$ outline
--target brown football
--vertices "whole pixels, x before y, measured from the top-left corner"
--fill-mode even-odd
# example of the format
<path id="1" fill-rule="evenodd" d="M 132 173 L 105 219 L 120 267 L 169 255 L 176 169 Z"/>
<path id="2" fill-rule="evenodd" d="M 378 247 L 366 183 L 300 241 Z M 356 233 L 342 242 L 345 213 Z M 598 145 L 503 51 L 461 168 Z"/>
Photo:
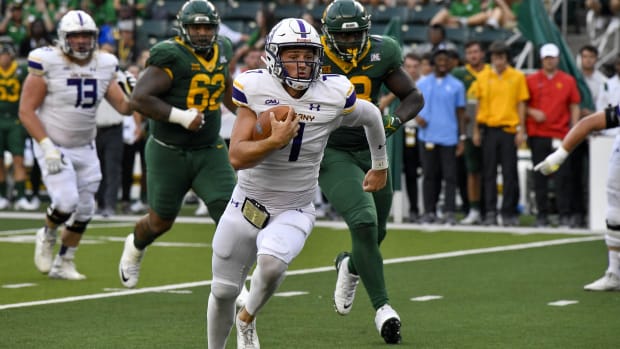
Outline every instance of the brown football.
<path id="1" fill-rule="evenodd" d="M 275 115 L 276 120 L 281 121 L 285 120 L 289 111 L 290 106 L 286 105 L 279 105 L 270 108 L 262 112 L 258 115 L 256 123 L 253 132 L 252 136 L 253 140 L 261 140 L 269 137 L 271 133 L 271 121 L 269 115 L 272 111 Z"/>

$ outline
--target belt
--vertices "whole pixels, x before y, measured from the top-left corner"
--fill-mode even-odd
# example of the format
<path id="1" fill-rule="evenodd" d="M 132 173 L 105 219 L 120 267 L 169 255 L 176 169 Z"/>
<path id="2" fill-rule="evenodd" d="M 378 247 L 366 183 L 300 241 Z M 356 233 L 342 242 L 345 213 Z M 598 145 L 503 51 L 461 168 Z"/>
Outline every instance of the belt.
<path id="1" fill-rule="evenodd" d="M 119 127 L 122 127 L 122 123 L 118 123 L 120 124 L 107 125 L 101 126 L 97 126 L 97 129 L 100 130 L 104 130 L 111 129 Z"/>

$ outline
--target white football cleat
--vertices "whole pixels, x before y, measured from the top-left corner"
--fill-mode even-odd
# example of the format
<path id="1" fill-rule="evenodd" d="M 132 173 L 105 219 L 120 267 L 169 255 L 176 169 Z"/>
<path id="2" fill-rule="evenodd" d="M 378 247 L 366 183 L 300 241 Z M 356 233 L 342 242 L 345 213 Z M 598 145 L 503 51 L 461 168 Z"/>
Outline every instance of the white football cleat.
<path id="1" fill-rule="evenodd" d="M 14 208 L 15 210 L 19 210 L 32 211 L 38 209 L 38 205 L 35 204 L 30 202 L 26 197 L 21 197 L 21 198 L 17 200 L 14 204 Z"/>
<path id="2" fill-rule="evenodd" d="M 591 291 L 620 291 L 620 277 L 612 272 L 607 271 L 604 276 L 597 280 L 591 283 L 584 286 L 584 290 Z"/>
<path id="3" fill-rule="evenodd" d="M 400 317 L 396 312 L 388 303 L 379 308 L 376 313 L 375 320 L 376 327 L 382 337 L 387 344 L 396 344 L 400 343 L 402 339 L 400 331 L 401 326 Z"/>
<path id="4" fill-rule="evenodd" d="M 471 225 L 476 224 L 480 224 L 481 220 L 481 216 L 479 211 L 475 209 L 471 209 L 466 217 L 461 220 L 460 223 L 461 224 Z"/>
<path id="5" fill-rule="evenodd" d="M 237 349 L 260 349 L 259 340 L 256 331 L 256 318 L 249 324 L 244 322 L 240 320 L 238 314 L 235 320 L 237 332 Z"/>
<path id="6" fill-rule="evenodd" d="M 245 284 L 246 283 L 244 283 L 240 293 L 237 297 L 235 303 L 238 309 L 239 308 L 243 308 L 247 302 L 248 296 L 249 296 L 249 292 Z"/>
<path id="7" fill-rule="evenodd" d="M 73 259 L 66 259 L 58 255 L 57 255 L 49 272 L 48 276 L 53 279 L 76 280 L 82 280 L 87 279 L 85 275 L 79 273 L 76 269 Z"/>
<path id="8" fill-rule="evenodd" d="M 334 295 L 334 306 L 336 311 L 341 315 L 346 315 L 350 313 L 355 296 L 356 288 L 359 282 L 360 277 L 349 272 L 348 263 L 350 257 L 347 252 L 342 252 L 336 258 L 335 262 L 337 273 L 337 280 Z"/>
<path id="9" fill-rule="evenodd" d="M 204 201 L 199 199 L 199 203 L 198 207 L 195 211 L 195 215 L 198 216 L 204 216 L 208 215 L 208 209 Z"/>
<path id="10" fill-rule="evenodd" d="M 56 243 L 56 233 L 55 229 L 51 234 L 46 234 L 46 228 L 44 227 L 37 230 L 35 237 L 35 245 L 34 262 L 37 269 L 42 273 L 48 273 L 52 267 L 52 265 L 54 258 L 53 250 Z"/>
<path id="11" fill-rule="evenodd" d="M 138 250 L 134 245 L 134 234 L 130 233 L 126 238 L 122 255 L 119 264 L 119 276 L 124 287 L 131 288 L 135 287 L 138 281 L 142 259 L 146 250 Z"/>

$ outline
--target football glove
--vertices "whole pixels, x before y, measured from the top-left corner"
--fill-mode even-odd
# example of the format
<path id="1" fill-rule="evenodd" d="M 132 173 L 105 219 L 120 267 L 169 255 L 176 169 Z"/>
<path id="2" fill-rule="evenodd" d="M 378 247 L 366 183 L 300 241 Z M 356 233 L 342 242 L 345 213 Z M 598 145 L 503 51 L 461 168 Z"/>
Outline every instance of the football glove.
<path id="1" fill-rule="evenodd" d="M 45 154 L 44 155 L 47 171 L 48 170 L 49 174 L 54 174 L 60 172 L 62 168 L 62 154 L 49 138 L 46 137 L 38 143 Z"/>
<path id="2" fill-rule="evenodd" d="M 388 115 L 383 115 L 383 121 L 386 138 L 390 136 L 396 132 L 400 127 L 401 126 L 401 122 L 399 118 L 395 115 L 393 114 L 386 114 Z"/>
<path id="3" fill-rule="evenodd" d="M 564 148 L 560 146 L 556 151 L 549 155 L 541 162 L 534 167 L 534 171 L 540 171 L 544 175 L 548 175 L 558 170 L 560 166 L 565 160 L 569 154 Z"/>
<path id="4" fill-rule="evenodd" d="M 131 94 L 135 86 L 137 81 L 135 77 L 130 73 L 127 71 L 123 71 L 125 72 L 119 72 L 117 78 L 118 83 L 125 95 L 129 97 Z"/>

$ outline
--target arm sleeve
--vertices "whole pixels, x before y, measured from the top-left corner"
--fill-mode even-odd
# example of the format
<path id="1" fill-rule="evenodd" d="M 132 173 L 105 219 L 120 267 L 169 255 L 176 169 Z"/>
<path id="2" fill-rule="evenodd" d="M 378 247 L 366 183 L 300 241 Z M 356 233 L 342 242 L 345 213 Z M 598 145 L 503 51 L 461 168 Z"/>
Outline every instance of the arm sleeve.
<path id="1" fill-rule="evenodd" d="M 380 110 L 373 104 L 365 100 L 357 99 L 356 107 L 351 113 L 343 117 L 342 125 L 351 127 L 358 126 L 363 126 L 365 131 L 369 146 L 373 163 L 383 162 L 387 163 L 386 139 Z"/>

